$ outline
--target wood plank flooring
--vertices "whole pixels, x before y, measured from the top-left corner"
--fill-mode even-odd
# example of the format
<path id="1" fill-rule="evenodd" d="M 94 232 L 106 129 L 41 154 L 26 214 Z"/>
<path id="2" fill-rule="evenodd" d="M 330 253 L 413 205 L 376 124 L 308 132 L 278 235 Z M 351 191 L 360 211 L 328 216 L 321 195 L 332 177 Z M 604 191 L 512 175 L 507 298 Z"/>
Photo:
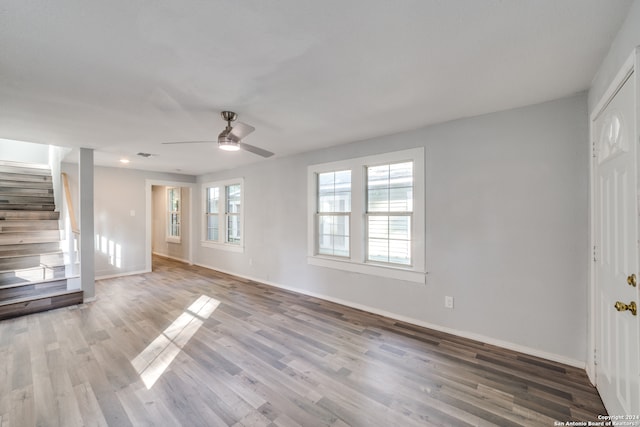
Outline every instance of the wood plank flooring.
<path id="1" fill-rule="evenodd" d="M 400 322 L 208 270 L 155 257 L 153 273 L 98 281 L 96 302 L 0 322 L 0 426 L 282 426 L 553 426 L 555 421 L 588 421 L 606 413 L 599 397 L 582 370 Z"/>

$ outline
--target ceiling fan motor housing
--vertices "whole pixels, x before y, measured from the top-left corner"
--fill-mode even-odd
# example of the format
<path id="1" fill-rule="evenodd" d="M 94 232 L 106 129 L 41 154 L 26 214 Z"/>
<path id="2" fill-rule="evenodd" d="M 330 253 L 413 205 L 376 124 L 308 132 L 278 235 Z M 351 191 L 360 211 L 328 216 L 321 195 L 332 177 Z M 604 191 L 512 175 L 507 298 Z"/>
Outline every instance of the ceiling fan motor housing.
<path id="1" fill-rule="evenodd" d="M 237 119 L 237 115 L 235 112 L 227 111 L 222 111 L 221 116 L 222 114 L 223 119 L 228 122 L 233 121 L 234 121 Z"/>

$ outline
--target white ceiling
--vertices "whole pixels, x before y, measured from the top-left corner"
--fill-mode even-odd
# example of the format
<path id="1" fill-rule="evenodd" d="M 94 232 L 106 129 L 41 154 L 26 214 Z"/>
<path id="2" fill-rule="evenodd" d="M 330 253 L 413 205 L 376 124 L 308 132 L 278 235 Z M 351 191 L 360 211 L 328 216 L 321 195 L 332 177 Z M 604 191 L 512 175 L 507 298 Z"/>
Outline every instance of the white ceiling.
<path id="1" fill-rule="evenodd" d="M 550 100 L 586 90 L 629 9 L 632 0 L 302 0 L 172 1 L 0 0 L 0 138 L 96 149 L 95 164 L 117 166 L 119 157 L 130 157 L 130 168 L 199 174 L 267 160 L 247 152 L 229 153 L 218 150 L 214 144 L 165 145 L 161 142 L 188 140 L 214 140 L 225 125 L 218 113 L 229 108 L 257 129 L 245 142 L 275 152 L 279 156 L 350 142 L 436 123 Z M 135 156 L 139 151 L 158 155 L 148 159 Z"/>

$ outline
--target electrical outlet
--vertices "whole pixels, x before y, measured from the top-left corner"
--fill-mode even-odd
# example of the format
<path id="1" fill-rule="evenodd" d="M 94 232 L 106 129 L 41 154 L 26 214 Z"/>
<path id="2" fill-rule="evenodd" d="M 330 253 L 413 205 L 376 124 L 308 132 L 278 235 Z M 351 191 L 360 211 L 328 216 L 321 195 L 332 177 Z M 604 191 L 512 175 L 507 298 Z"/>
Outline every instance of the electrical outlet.
<path id="1" fill-rule="evenodd" d="M 452 296 L 445 296 L 445 308 L 453 309 L 454 307 L 454 297 Z"/>

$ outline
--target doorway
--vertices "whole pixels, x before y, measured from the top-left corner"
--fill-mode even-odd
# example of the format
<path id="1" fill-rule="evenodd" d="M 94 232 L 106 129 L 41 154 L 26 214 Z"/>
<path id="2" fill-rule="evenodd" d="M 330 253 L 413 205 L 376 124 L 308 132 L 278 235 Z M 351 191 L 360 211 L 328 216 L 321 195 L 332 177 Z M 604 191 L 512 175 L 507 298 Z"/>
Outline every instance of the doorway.
<path id="1" fill-rule="evenodd" d="M 594 263 L 592 296 L 593 300 L 591 307 L 593 317 L 595 382 L 607 410 L 611 415 L 640 414 L 640 318 L 637 314 L 639 271 L 639 248 L 638 217 L 640 200 L 638 174 L 639 155 L 638 144 L 637 70 L 635 54 L 612 85 L 606 96 L 591 116 L 591 138 L 593 142 L 592 187 L 592 200 Z"/>
<path id="2" fill-rule="evenodd" d="M 146 236 L 147 266 L 148 270 L 153 270 L 153 254 L 187 263 L 192 265 L 193 225 L 193 189 L 191 184 L 179 182 L 155 181 L 147 181 L 147 213 L 148 211 Z"/>

